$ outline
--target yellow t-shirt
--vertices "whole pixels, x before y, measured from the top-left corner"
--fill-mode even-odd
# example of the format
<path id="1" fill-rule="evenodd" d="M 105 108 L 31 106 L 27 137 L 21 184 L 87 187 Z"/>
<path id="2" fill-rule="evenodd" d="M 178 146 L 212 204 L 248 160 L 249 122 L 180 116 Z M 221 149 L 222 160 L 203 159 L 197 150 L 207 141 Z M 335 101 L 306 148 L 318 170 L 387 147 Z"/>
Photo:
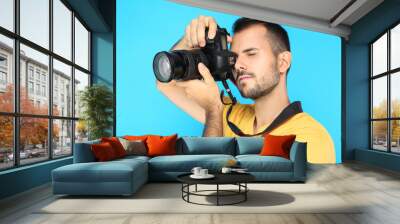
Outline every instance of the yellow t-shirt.
<path id="1" fill-rule="evenodd" d="M 269 132 L 272 135 L 288 135 L 292 134 L 296 135 L 296 141 L 303 142 L 307 142 L 307 161 L 311 163 L 336 163 L 334 145 L 331 137 L 325 128 L 321 124 L 308 114 L 304 112 L 296 114 Z M 235 124 L 243 132 L 247 134 L 254 134 L 253 126 L 255 118 L 254 105 L 242 104 L 239 103 L 234 106 L 230 115 L 229 116 L 229 121 Z M 226 114 L 230 106 L 226 104 L 223 111 L 223 135 L 229 137 L 238 137 L 229 127 L 226 120 Z M 263 131 L 268 127 L 266 126 L 259 128 L 256 133 Z"/>

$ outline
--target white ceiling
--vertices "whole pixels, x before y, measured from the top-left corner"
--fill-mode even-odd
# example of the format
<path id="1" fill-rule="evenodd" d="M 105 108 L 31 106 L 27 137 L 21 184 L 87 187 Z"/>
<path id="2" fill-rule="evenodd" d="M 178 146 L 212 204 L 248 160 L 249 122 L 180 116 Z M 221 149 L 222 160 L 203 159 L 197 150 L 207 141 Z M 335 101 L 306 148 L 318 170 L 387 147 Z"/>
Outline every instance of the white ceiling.
<path id="1" fill-rule="evenodd" d="M 351 31 L 351 25 L 357 21 L 363 16 L 384 1 L 382 0 L 169 0 L 171 1 L 183 4 L 236 15 L 287 25 L 298 27 L 315 31 L 332 34 L 348 38 Z"/>

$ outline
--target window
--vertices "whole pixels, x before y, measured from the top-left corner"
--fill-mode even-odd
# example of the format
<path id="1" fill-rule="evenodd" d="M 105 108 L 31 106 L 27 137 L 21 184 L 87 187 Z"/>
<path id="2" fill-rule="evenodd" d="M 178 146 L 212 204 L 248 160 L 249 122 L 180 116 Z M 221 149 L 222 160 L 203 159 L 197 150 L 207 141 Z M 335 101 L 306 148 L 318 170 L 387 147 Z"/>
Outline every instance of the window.
<path id="1" fill-rule="evenodd" d="M 20 0 L 20 31 L 22 36 L 43 47 L 47 49 L 49 48 L 49 13 L 44 13 L 49 11 L 49 0 L 34 0 L 36 1 L 28 0 Z"/>
<path id="2" fill-rule="evenodd" d="M 54 52 L 67 59 L 71 61 L 72 35 L 72 25 L 71 21 L 72 17 L 72 13 L 61 1 L 57 0 L 53 0 L 53 19 L 54 27 L 53 25 L 54 47 Z"/>
<path id="3" fill-rule="evenodd" d="M 42 90 L 41 88 L 42 91 L 41 92 L 42 96 L 46 97 L 46 86 L 42 85 Z"/>
<path id="4" fill-rule="evenodd" d="M 76 18 L 75 19 L 75 41 L 76 39 L 75 46 L 75 63 L 86 69 L 89 69 L 89 33 L 80 21 Z"/>
<path id="5" fill-rule="evenodd" d="M 34 85 L 32 81 L 29 81 L 28 83 L 28 87 L 29 91 L 28 89 L 29 94 L 33 94 L 34 92 Z"/>
<path id="6" fill-rule="evenodd" d="M 87 139 L 86 125 L 75 126 L 79 123 L 79 113 L 74 113 L 76 102 L 80 98 L 76 94 L 78 88 L 89 85 L 91 73 L 90 68 L 90 32 L 86 25 L 72 9 L 66 0 L 0 0 L 0 56 L 0 170 L 10 169 L 25 165 L 72 155 L 76 135 L 81 139 Z M 15 77 L 19 82 L 19 86 L 15 89 Z M 19 62 L 13 59 L 19 57 Z M 14 20 L 20 22 L 14 24 Z M 19 131 L 14 133 L 14 129 Z"/>
<path id="7" fill-rule="evenodd" d="M 30 81 L 31 80 L 35 79 L 34 78 L 34 76 L 33 67 L 31 66 L 29 66 L 29 71 L 28 72 Z"/>
<path id="8" fill-rule="evenodd" d="M 377 150 L 394 153 L 400 153 L 400 24 L 388 30 L 374 41 L 370 44 L 371 60 L 371 76 L 370 80 L 371 84 L 371 139 L 371 147 L 373 150 Z"/>
<path id="9" fill-rule="evenodd" d="M 14 112 L 14 86 L 13 79 L 14 73 L 13 68 L 11 64 L 13 60 L 12 59 L 14 55 L 13 53 L 14 49 L 14 44 L 12 39 L 0 33 L 0 112 Z M 0 22 L 2 19 L 2 15 L 0 15 Z M 3 3 L 4 2 L 0 3 L 0 8 Z M 0 142 L 0 149 L 2 147 Z M 0 10 L 3 11 L 3 9 Z M 0 162 L 1 165 L 1 159 Z M 1 135 L 0 138 L 1 140 Z"/>
<path id="10" fill-rule="evenodd" d="M 14 13 L 14 0 L 1 0 L 0 3 L 0 8 L 2 9 L 0 15 L 0 26 L 11 31 L 14 31 L 14 19 L 13 21 Z"/>

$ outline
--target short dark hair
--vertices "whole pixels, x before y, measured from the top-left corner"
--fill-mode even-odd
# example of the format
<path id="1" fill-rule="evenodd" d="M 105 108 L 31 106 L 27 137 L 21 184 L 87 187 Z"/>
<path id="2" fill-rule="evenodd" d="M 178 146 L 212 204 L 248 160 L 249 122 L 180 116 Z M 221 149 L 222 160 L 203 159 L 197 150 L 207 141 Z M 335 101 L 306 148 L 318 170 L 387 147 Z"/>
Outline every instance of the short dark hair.
<path id="1" fill-rule="evenodd" d="M 267 31 L 267 35 L 270 42 L 271 40 L 273 43 L 269 42 L 272 48 L 274 54 L 277 55 L 282 52 L 286 51 L 290 51 L 290 46 L 288 34 L 287 32 L 281 25 L 273 23 L 258 20 L 242 17 L 235 21 L 235 22 L 232 29 L 234 34 L 235 33 L 239 32 L 251 26 L 256 25 L 261 25 L 265 27 Z"/>

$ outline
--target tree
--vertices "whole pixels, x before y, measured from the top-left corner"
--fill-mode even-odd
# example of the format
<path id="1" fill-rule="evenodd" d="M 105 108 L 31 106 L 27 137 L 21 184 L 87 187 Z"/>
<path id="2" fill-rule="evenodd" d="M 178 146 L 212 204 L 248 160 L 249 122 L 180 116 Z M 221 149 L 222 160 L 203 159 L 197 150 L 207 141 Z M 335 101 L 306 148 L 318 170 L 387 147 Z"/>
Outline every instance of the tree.
<path id="1" fill-rule="evenodd" d="M 387 133 L 387 121 L 375 121 L 373 127 L 373 131 L 374 139 L 378 138 L 381 139 L 383 138 L 386 139 Z M 388 117 L 387 108 L 387 101 L 386 100 L 382 101 L 381 101 L 379 105 L 373 108 L 373 118 L 386 118 Z M 391 123 L 391 134 L 392 142 L 398 142 L 400 137 L 400 121 L 398 120 L 392 120 Z M 394 118 L 399 118 L 400 116 L 400 100 L 398 99 L 393 99 L 391 102 L 391 117 Z"/>
<path id="2" fill-rule="evenodd" d="M 48 118 L 43 118 L 21 117 L 20 120 L 20 134 L 19 138 L 20 142 L 20 149 L 24 149 L 26 145 L 31 145 L 42 144 L 43 146 L 46 144 L 48 135 Z M 13 145 L 13 121 L 11 116 L 0 116 L 0 147 L 8 148 L 12 149 Z M 25 88 L 21 86 L 20 91 L 20 108 L 22 113 L 27 114 L 47 114 L 48 108 L 47 106 L 35 105 L 33 103 L 29 98 L 29 96 Z M 13 95 L 14 89 L 12 84 L 9 84 L 6 89 L 6 93 L 0 93 L 0 110 L 6 112 L 13 112 L 14 100 Z M 59 133 L 59 129 L 56 125 L 53 129 L 53 138 L 58 137 Z M 59 113 L 57 110 L 54 112 Z"/>
<path id="3" fill-rule="evenodd" d="M 85 122 L 83 123 L 87 125 L 89 133 L 89 139 L 96 139 L 102 137 L 109 136 L 112 134 L 108 131 L 112 126 L 113 104 L 113 96 L 111 91 L 105 86 L 100 84 L 96 84 L 92 86 L 87 86 L 80 94 L 80 107 L 83 108 L 82 118 Z"/>

